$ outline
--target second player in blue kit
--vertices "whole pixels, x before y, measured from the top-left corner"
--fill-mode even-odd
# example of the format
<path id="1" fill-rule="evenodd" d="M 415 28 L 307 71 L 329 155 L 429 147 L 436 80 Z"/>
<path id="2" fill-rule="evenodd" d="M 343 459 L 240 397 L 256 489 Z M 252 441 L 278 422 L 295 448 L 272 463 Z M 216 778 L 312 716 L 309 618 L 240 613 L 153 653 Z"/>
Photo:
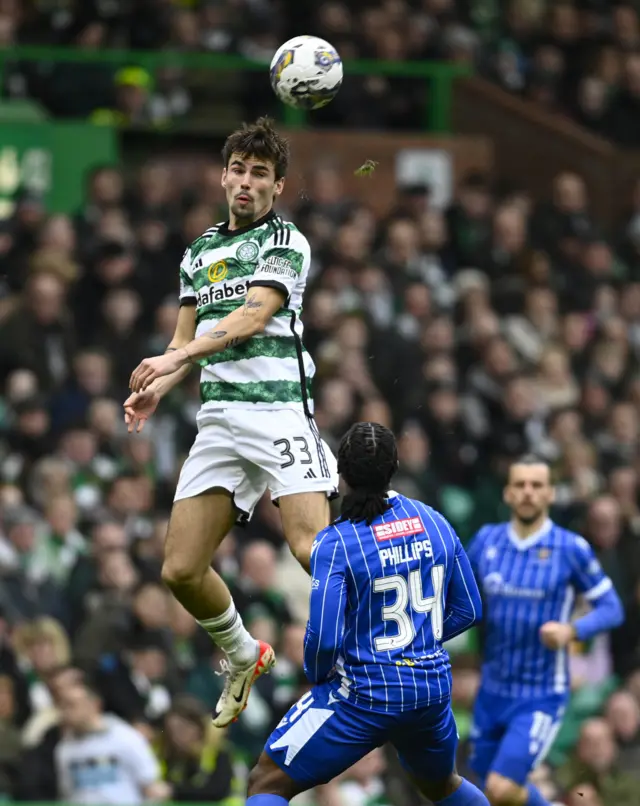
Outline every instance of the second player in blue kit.
<path id="1" fill-rule="evenodd" d="M 481 779 L 491 806 L 550 806 L 526 777 L 544 758 L 557 734 L 569 696 L 568 646 L 575 639 L 585 642 L 600 632 L 617 627 L 623 620 L 623 606 L 586 540 L 549 520 L 549 507 L 554 498 L 549 465 L 533 456 L 527 456 L 511 465 L 504 498 L 512 510 L 512 521 L 483 527 L 471 543 L 468 556 L 483 592 L 485 633 L 481 687 L 474 708 L 471 766 Z M 571 618 L 577 593 L 582 595 L 592 607 L 591 611 L 571 624 Z"/>
<path id="2" fill-rule="evenodd" d="M 310 616 L 304 646 L 305 672 L 315 686 L 290 709 L 268 740 L 261 758 L 249 778 L 249 806 L 284 806 L 297 794 L 333 779 L 379 745 L 390 742 L 396 747 L 401 763 L 419 790 L 438 806 L 489 806 L 484 794 L 454 771 L 458 736 L 451 708 L 451 670 L 443 642 L 470 628 L 481 615 L 481 599 L 471 568 L 459 539 L 445 518 L 428 506 L 388 490 L 398 463 L 395 439 L 389 430 L 374 423 L 358 423 L 342 438 L 337 468 L 350 490 L 343 500 L 341 517 L 319 534 L 312 548 Z"/>

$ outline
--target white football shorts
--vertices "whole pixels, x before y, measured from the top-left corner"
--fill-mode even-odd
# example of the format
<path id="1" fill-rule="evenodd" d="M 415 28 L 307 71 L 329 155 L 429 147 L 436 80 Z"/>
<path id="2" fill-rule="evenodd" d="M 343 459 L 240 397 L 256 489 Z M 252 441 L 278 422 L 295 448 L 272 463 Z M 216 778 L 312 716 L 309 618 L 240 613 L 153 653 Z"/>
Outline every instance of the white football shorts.
<path id="1" fill-rule="evenodd" d="M 330 498 L 337 496 L 338 486 L 337 462 L 329 447 L 321 438 L 314 420 L 301 411 L 294 409 L 262 410 L 253 411 L 239 408 L 202 411 L 198 416 L 198 434 L 180 473 L 174 501 L 196 496 L 216 487 L 228 490 L 234 496 L 234 504 L 241 514 L 240 520 L 249 520 L 257 503 L 268 488 L 273 502 L 286 495 L 311 492 L 323 492 Z"/>

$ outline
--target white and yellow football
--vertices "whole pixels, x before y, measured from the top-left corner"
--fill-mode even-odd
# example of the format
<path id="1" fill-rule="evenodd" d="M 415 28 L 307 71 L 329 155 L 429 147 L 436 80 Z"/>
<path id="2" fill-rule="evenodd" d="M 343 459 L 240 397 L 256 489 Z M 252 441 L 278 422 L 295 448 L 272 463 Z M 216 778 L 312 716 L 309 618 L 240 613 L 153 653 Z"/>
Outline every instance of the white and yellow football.
<path id="1" fill-rule="evenodd" d="M 309 110 L 321 108 L 329 103 L 339 91 L 343 78 L 343 64 L 337 51 L 328 41 L 312 36 L 298 36 L 287 41 L 278 50 L 272 60 L 270 67 L 270 78 L 272 87 L 275 93 L 284 104 L 297 108 Z"/>

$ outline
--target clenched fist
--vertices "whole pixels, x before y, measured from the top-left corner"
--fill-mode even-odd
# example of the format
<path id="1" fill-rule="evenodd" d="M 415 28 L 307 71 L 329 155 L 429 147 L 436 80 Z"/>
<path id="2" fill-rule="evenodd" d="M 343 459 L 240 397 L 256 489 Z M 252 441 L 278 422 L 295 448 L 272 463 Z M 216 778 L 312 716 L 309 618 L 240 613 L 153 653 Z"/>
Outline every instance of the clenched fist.
<path id="1" fill-rule="evenodd" d="M 543 624 L 540 630 L 540 638 L 542 643 L 549 649 L 554 650 L 558 650 L 565 647 L 576 638 L 575 628 L 572 624 L 568 624 L 552 621 Z"/>

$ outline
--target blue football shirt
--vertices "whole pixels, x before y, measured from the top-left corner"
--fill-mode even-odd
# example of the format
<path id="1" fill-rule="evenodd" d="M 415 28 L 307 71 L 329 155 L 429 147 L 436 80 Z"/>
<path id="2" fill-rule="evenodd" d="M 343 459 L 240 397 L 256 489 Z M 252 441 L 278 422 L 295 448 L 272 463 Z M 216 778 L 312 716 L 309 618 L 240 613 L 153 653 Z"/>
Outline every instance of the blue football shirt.
<path id="1" fill-rule="evenodd" d="M 482 592 L 484 605 L 485 639 L 482 685 L 484 691 L 507 697 L 542 697 L 558 694 L 566 694 L 569 690 L 568 654 L 566 649 L 554 651 L 548 649 L 540 642 L 539 631 L 541 626 L 550 621 L 569 623 L 577 592 L 593 602 L 612 589 L 612 583 L 604 573 L 590 546 L 584 538 L 548 520 L 538 532 L 525 539 L 519 539 L 509 523 L 487 525 L 476 534 L 468 550 L 469 558 Z"/>
<path id="2" fill-rule="evenodd" d="M 449 699 L 451 691 L 450 661 L 442 643 L 469 628 L 481 615 L 481 599 L 469 562 L 455 531 L 441 514 L 423 503 L 389 492 L 390 509 L 369 526 L 365 522 L 337 521 L 320 533 L 313 544 L 311 560 L 312 586 L 309 621 L 305 641 L 305 670 L 312 683 L 321 682 L 334 670 L 340 683 L 339 694 L 372 710 L 405 711 Z"/>

